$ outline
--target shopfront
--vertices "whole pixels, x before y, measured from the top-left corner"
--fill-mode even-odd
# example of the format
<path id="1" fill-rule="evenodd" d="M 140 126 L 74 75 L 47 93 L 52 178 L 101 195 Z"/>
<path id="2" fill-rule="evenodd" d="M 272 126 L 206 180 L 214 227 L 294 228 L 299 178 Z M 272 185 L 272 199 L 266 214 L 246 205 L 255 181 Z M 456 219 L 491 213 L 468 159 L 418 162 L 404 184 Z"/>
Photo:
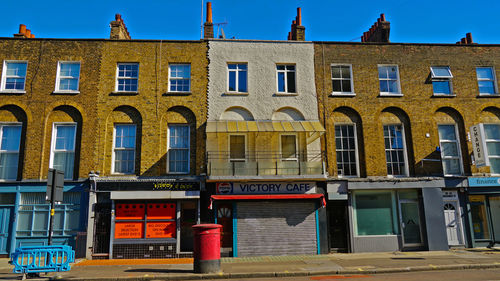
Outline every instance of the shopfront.
<path id="1" fill-rule="evenodd" d="M 0 256 L 6 257 L 18 247 L 25 246 L 37 246 L 48 245 L 48 235 L 50 212 L 50 204 L 46 200 L 47 182 L 20 183 L 0 183 Z M 78 258 L 84 254 L 78 250 L 85 247 L 85 235 L 87 219 L 88 193 L 88 181 L 73 182 L 65 182 L 64 186 L 63 203 L 55 205 L 54 213 L 53 244 L 58 245 L 69 245 L 75 249 Z"/>
<path id="2" fill-rule="evenodd" d="M 318 254 L 327 252 L 326 220 L 325 203 L 324 195 L 318 192 L 317 182 L 216 182 L 214 187 L 216 192 L 211 197 L 211 207 L 214 211 L 214 221 L 223 226 L 221 241 L 224 252 L 235 257 L 274 255 Z"/>
<path id="3" fill-rule="evenodd" d="M 200 181 L 159 180 L 111 181 L 101 179 L 97 183 L 98 197 L 109 199 L 111 213 L 109 217 L 110 225 L 107 235 L 109 239 L 109 257 L 114 259 L 127 258 L 175 258 L 192 256 L 193 244 L 193 236 L 191 227 L 199 222 L 199 205 Z M 99 200 L 101 206 L 106 200 Z"/>
<path id="4" fill-rule="evenodd" d="M 468 179 L 469 183 L 468 194 L 467 198 L 469 213 L 470 229 L 473 247 L 480 247 L 491 246 L 500 243 L 500 177 L 488 177 L 480 178 L 472 177 Z"/>
<path id="5" fill-rule="evenodd" d="M 367 182 L 349 183 L 350 197 L 349 219 L 351 228 L 351 252 L 367 252 L 413 250 L 447 250 L 448 246 L 445 227 L 441 189 L 434 187 L 418 187 L 418 184 L 425 185 L 431 185 L 427 183 L 396 182 L 389 184 L 382 182 L 371 183 Z M 385 184 L 388 188 L 376 188 Z"/>

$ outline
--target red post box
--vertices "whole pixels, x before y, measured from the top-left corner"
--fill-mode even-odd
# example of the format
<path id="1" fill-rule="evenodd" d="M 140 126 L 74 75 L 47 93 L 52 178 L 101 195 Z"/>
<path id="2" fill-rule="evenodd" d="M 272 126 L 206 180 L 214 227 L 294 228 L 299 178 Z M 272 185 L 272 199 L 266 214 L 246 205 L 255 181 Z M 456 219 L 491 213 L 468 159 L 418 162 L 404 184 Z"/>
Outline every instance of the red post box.
<path id="1" fill-rule="evenodd" d="M 192 226 L 194 234 L 194 249 L 193 253 L 194 263 L 194 273 L 213 273 L 220 272 L 220 231 L 223 226 L 216 224 L 201 224 Z"/>

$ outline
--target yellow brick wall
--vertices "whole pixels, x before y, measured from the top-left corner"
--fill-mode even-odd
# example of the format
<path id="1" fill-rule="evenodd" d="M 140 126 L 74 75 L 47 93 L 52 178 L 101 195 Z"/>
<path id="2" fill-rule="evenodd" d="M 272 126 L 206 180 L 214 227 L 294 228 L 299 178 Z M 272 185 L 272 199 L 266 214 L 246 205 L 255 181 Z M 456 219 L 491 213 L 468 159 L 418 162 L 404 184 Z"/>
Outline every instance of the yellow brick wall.
<path id="1" fill-rule="evenodd" d="M 95 103 L 98 110 L 99 129 L 98 136 L 98 169 L 104 177 L 111 175 L 113 142 L 113 128 L 115 123 L 124 123 L 139 122 L 137 148 L 136 153 L 141 154 L 136 163 L 136 174 L 147 176 L 167 176 L 167 137 L 169 124 L 191 124 L 191 156 L 190 167 L 192 176 L 204 172 L 205 146 L 206 99 L 207 81 L 207 49 L 206 42 L 197 41 L 185 42 L 131 41 L 121 41 L 107 41 L 104 45 L 99 96 Z M 131 95 L 115 93 L 115 84 L 117 63 L 128 62 L 139 63 L 138 93 Z M 191 64 L 191 92 L 187 94 L 168 92 L 169 64 L 186 63 Z M 136 117 L 127 119 L 120 108 L 128 108 L 136 112 Z"/>
<path id="2" fill-rule="evenodd" d="M 341 112 L 352 109 L 360 116 L 362 127 L 362 138 L 357 138 L 362 147 L 360 155 L 361 176 L 386 176 L 383 130 L 383 124 L 399 122 L 396 117 L 383 110 L 393 107 L 396 111 L 400 110 L 409 117 L 410 128 L 405 128 L 411 136 L 410 175 L 424 175 L 435 167 L 426 162 L 422 164 L 421 160 L 433 156 L 439 143 L 437 123 L 448 123 L 456 120 L 464 124 L 460 125 L 461 145 L 465 174 L 474 174 L 489 173 L 489 168 L 476 169 L 470 162 L 471 143 L 466 140 L 469 127 L 480 122 L 500 122 L 500 100 L 493 97 L 478 97 L 479 93 L 475 67 L 480 66 L 490 66 L 495 68 L 498 82 L 500 67 L 500 46 L 474 46 L 452 45 L 406 44 L 315 43 L 315 62 L 316 84 L 319 102 L 319 112 L 321 120 L 326 120 L 326 134 L 322 137 L 323 146 L 326 150 L 330 175 L 337 176 L 334 134 L 334 125 L 344 122 L 349 118 Z M 332 87 L 330 66 L 334 63 L 352 64 L 355 97 L 331 97 Z M 398 64 L 402 97 L 380 97 L 377 64 Z M 452 80 L 455 97 L 434 97 L 430 79 L 430 66 L 449 66 L 454 76 Z M 491 107 L 495 108 L 492 113 L 483 110 Z M 425 137 L 428 132 L 430 137 Z"/>
<path id="3" fill-rule="evenodd" d="M 97 40 L 62 40 L 28 39 L 0 39 L 0 72 L 3 71 L 3 60 L 23 60 L 28 62 L 27 72 L 25 84 L 26 94 L 10 94 L 0 93 L 0 122 L 19 120 L 13 118 L 12 112 L 18 112 L 22 115 L 26 115 L 27 122 L 23 122 L 27 125 L 21 145 L 24 145 L 24 152 L 20 165 L 23 165 L 22 172 L 22 179 L 43 179 L 47 177 L 50 154 L 50 147 L 52 132 L 52 122 L 72 121 L 68 115 L 59 109 L 73 112 L 80 115 L 82 120 L 79 125 L 83 133 L 77 141 L 81 143 L 80 160 L 76 173 L 78 178 L 86 178 L 88 174 L 96 165 L 96 155 L 95 151 L 96 135 L 92 130 L 96 121 L 95 100 L 97 99 L 102 42 Z M 80 93 L 75 95 L 68 95 L 54 94 L 58 61 L 77 61 L 81 62 L 80 77 Z"/>

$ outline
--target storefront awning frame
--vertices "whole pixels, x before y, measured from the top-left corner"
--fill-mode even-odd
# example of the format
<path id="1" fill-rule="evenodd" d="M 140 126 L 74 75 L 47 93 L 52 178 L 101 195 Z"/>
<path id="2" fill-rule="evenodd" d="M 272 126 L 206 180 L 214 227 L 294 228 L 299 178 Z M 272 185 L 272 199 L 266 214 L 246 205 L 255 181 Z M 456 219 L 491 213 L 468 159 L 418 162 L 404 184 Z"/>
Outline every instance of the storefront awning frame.
<path id="1" fill-rule="evenodd" d="M 243 121 L 222 120 L 218 121 L 207 121 L 206 133 L 236 133 L 259 132 L 311 132 L 324 133 L 325 130 L 322 124 L 318 120 L 296 121 Z"/>

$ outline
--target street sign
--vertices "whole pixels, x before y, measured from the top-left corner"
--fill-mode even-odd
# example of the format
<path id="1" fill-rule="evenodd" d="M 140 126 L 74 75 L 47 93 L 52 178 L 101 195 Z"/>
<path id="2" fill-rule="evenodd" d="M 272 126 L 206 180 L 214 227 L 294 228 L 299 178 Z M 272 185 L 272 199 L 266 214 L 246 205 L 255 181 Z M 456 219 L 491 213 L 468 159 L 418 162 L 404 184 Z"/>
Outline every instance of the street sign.
<path id="1" fill-rule="evenodd" d="M 46 201 L 53 201 L 58 203 L 62 203 L 63 201 L 64 178 L 64 172 L 59 170 L 53 169 L 49 169 L 47 185 L 46 197 Z M 54 193 L 52 196 L 52 189 L 54 189 Z"/>
<path id="2" fill-rule="evenodd" d="M 470 131 L 473 151 L 474 157 L 474 159 L 476 167 L 481 167 L 489 165 L 488 160 L 485 149 L 486 146 L 485 141 L 483 124 L 480 124 L 470 127 Z"/>

